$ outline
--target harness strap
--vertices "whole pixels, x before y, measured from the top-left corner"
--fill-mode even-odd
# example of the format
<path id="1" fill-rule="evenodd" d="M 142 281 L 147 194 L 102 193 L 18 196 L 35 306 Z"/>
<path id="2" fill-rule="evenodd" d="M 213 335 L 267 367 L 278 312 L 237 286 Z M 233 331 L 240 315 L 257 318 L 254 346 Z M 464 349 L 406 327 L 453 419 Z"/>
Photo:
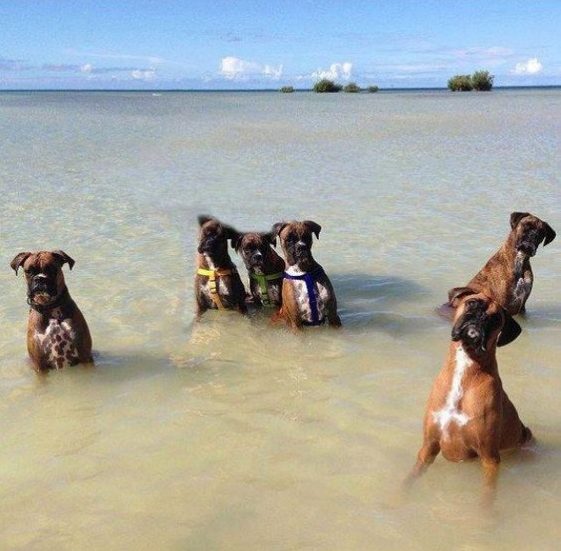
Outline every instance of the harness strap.
<path id="1" fill-rule="evenodd" d="M 291 280 L 302 280 L 305 282 L 307 290 L 311 313 L 311 322 L 304 322 L 304 325 L 316 326 L 321 325 L 325 321 L 324 319 L 320 320 L 317 304 L 317 298 L 314 285 L 316 277 L 324 273 L 322 268 L 319 268 L 313 272 L 306 273 L 301 275 L 292 275 L 285 272 L 284 277 Z"/>
<path id="2" fill-rule="evenodd" d="M 202 268 L 197 268 L 197 274 L 200 275 L 205 276 L 209 278 L 209 286 L 210 290 L 211 298 L 214 303 L 219 310 L 224 310 L 226 309 L 223 304 L 219 295 L 217 285 L 217 278 L 232 275 L 236 270 L 235 268 L 225 269 L 215 269 L 211 270 Z"/>
<path id="3" fill-rule="evenodd" d="M 250 278 L 254 279 L 258 283 L 261 301 L 266 306 L 271 306 L 271 303 L 268 292 L 268 282 L 284 278 L 283 277 L 283 272 L 265 275 L 260 274 L 250 273 Z"/>

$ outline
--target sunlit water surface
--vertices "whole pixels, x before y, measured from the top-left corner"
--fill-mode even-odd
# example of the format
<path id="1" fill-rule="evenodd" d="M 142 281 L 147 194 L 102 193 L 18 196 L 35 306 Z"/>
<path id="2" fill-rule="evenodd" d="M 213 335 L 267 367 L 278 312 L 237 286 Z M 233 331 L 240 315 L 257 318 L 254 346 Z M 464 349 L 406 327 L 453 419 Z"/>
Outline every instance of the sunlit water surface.
<path id="1" fill-rule="evenodd" d="M 256 93 L 0 93 L 1 286 L 0 385 L 0 546 L 4 549 L 559 549 L 561 507 L 561 319 L 559 238 L 533 259 L 536 280 L 521 338 L 498 353 L 504 387 L 540 443 L 533 450 L 503 459 L 498 496 L 493 512 L 481 512 L 479 464 L 450 464 L 440 457 L 409 495 L 400 494 L 400 483 L 413 463 L 421 438 L 422 417 L 428 392 L 446 354 L 451 327 L 433 313 L 450 287 L 466 283 L 505 239 L 511 210 L 532 211 L 561 231 L 561 90 L 458 94 L 440 92 L 331 95 Z M 278 220 L 309 218 L 324 226 L 313 252 L 334 282 L 344 327 L 341 331 L 309 330 L 299 337 L 267 326 L 266 318 L 211 314 L 192 326 L 195 235 L 197 213 L 211 213 L 243 230 L 265 230 Z M 28 366 L 25 348 L 26 307 L 23 277 L 16 278 L 7 264 L 18 251 L 63 248 L 77 263 L 66 275 L 69 289 L 89 322 L 97 356 L 95 369 L 78 367 L 39 377 Z"/>

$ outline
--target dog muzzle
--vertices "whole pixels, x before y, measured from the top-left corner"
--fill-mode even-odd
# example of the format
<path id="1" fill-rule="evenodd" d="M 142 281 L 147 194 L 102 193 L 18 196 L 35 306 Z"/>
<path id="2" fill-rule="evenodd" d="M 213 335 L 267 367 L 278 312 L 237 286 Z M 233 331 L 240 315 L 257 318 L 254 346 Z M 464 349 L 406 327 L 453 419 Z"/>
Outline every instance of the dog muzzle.
<path id="1" fill-rule="evenodd" d="M 461 323 L 459 327 L 455 326 L 453 329 L 451 334 L 452 340 L 456 342 L 461 341 L 466 347 L 471 349 L 480 354 L 486 351 L 486 335 L 482 325 L 483 324 L 466 321 Z"/>

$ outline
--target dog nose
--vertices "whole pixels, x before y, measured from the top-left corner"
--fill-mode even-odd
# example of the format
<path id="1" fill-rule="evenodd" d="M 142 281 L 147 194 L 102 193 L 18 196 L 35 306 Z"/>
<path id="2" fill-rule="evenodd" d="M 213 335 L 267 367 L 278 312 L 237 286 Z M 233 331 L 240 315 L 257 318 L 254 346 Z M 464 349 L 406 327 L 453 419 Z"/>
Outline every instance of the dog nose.
<path id="1" fill-rule="evenodd" d="M 300 251 L 307 249 L 307 244 L 302 241 L 298 241 L 296 244 L 296 248 L 299 252 Z"/>
<path id="2" fill-rule="evenodd" d="M 480 335 L 479 331 L 475 328 L 474 327 L 470 327 L 467 331 L 467 336 L 472 339 L 476 339 Z"/>

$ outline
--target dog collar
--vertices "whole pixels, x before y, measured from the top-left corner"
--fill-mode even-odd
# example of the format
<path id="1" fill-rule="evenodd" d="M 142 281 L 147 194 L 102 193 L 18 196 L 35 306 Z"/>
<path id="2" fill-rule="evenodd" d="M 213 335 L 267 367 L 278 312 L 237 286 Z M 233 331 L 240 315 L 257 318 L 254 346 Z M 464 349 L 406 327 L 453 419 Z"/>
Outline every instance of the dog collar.
<path id="1" fill-rule="evenodd" d="M 54 302 L 50 303 L 46 305 L 40 305 L 32 302 L 30 295 L 27 299 L 27 303 L 30 307 L 32 309 L 43 315 L 60 306 L 67 301 L 70 297 L 68 290 L 69 289 L 65 289 Z"/>
<path id="2" fill-rule="evenodd" d="M 281 279 L 283 278 L 283 271 L 278 273 L 270 274 L 266 275 L 251 273 L 249 274 L 250 278 L 254 279 L 258 283 L 261 301 L 266 306 L 272 306 L 269 296 L 268 291 L 268 282 Z"/>
<path id="3" fill-rule="evenodd" d="M 197 268 L 197 274 L 204 276 L 209 278 L 209 283 L 211 298 L 216 306 L 220 310 L 226 310 L 220 298 L 217 287 L 217 278 L 225 276 L 229 276 L 238 272 L 234 266 L 233 268 L 223 269 L 211 269 Z"/>
<path id="4" fill-rule="evenodd" d="M 300 275 L 291 275 L 285 271 L 283 276 L 287 279 L 294 280 L 302 280 L 305 282 L 307 290 L 311 313 L 312 322 L 304 322 L 303 325 L 310 326 L 318 326 L 323 324 L 325 320 L 319 318 L 319 313 L 317 305 L 317 298 L 314 284 L 318 276 L 324 274 L 324 270 L 320 267 L 311 272 L 304 273 Z"/>

